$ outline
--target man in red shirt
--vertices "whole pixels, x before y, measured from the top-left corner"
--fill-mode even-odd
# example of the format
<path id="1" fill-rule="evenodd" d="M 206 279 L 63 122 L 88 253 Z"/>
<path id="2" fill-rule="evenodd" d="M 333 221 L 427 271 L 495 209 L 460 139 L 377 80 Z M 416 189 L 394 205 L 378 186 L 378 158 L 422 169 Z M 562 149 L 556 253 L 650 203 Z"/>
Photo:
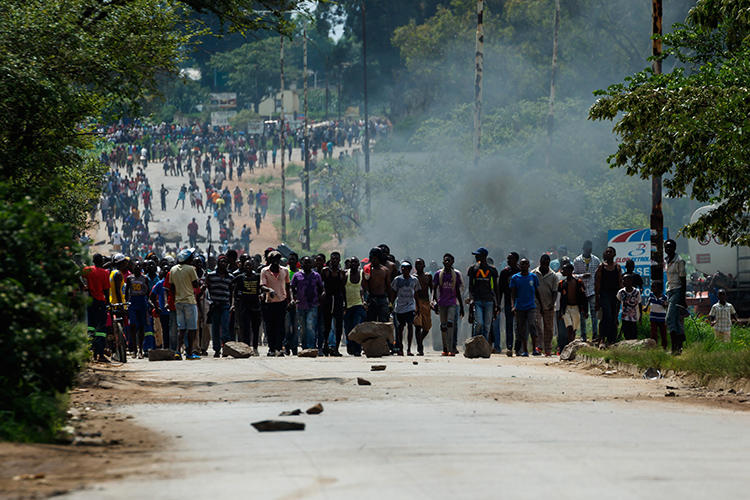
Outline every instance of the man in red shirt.
<path id="1" fill-rule="evenodd" d="M 109 298 L 108 291 L 110 286 L 109 275 L 109 271 L 103 268 L 104 261 L 103 255 L 96 253 L 93 258 L 94 265 L 85 267 L 83 271 L 83 275 L 86 279 L 88 292 L 92 300 L 88 307 L 88 328 L 89 334 L 92 338 L 92 345 L 94 353 L 94 361 L 108 362 L 104 355 L 104 351 L 106 338 L 106 306 Z"/>
<path id="2" fill-rule="evenodd" d="M 189 225 L 188 223 L 187 229 L 190 247 L 194 247 L 196 245 L 198 233 L 198 225 L 194 217 Z"/>

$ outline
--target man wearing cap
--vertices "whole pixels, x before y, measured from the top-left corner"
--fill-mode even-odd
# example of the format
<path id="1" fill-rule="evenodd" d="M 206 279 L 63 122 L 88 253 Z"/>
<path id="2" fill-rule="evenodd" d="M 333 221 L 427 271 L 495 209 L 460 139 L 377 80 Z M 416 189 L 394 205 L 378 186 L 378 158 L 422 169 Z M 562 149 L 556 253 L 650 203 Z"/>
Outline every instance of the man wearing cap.
<path id="1" fill-rule="evenodd" d="M 268 265 L 261 270 L 261 285 L 271 289 L 265 298 L 266 325 L 269 348 L 268 356 L 284 356 L 283 347 L 283 334 L 286 311 L 290 289 L 289 269 L 280 265 L 281 254 L 274 250 L 267 254 Z"/>
<path id="2" fill-rule="evenodd" d="M 185 249 L 178 254 L 177 263 L 170 271 L 170 288 L 175 297 L 176 317 L 178 332 L 177 353 L 176 357 L 180 357 L 179 351 L 184 344 L 186 332 L 188 344 L 186 354 L 186 359 L 200 359 L 199 356 L 193 354 L 197 329 L 198 312 L 194 289 L 200 286 L 195 268 L 191 265 L 194 249 Z"/>
<path id="3" fill-rule="evenodd" d="M 476 263 L 468 268 L 467 272 L 468 288 L 468 297 L 466 301 L 470 308 L 474 306 L 474 335 L 482 335 L 489 341 L 490 328 L 499 303 L 498 296 L 498 270 L 487 263 L 488 251 L 485 247 L 480 247 L 473 253 Z"/>

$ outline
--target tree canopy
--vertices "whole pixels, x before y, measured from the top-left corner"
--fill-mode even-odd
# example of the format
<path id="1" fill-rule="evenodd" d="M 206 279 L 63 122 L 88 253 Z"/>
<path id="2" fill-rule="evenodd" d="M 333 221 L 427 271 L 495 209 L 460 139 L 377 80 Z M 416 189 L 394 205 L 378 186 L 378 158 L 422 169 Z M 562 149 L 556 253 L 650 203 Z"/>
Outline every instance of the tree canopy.
<path id="1" fill-rule="evenodd" d="M 625 168 L 628 175 L 646 178 L 656 175 L 664 175 L 664 186 L 669 197 L 689 196 L 697 201 L 716 203 L 718 207 L 683 229 L 683 233 L 689 236 L 702 238 L 711 233 L 732 244 L 750 244 L 750 220 L 747 216 L 750 193 L 750 152 L 747 148 L 750 123 L 750 4 L 749 0 L 717 1 L 700 0 L 691 12 L 686 23 L 664 37 L 664 60 L 674 59 L 677 64 L 672 71 L 659 75 L 648 69 L 637 73 L 623 82 L 598 93 L 600 99 L 590 108 L 590 118 L 597 120 L 616 120 L 614 131 L 619 141 L 617 152 L 609 157 L 610 166 Z"/>

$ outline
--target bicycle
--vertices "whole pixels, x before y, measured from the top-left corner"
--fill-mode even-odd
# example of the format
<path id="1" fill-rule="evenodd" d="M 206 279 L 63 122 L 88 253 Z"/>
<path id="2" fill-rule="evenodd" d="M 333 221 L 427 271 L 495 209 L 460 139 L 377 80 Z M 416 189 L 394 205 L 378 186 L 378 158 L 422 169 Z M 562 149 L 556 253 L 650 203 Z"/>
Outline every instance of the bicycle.
<path id="1" fill-rule="evenodd" d="M 124 325 L 125 315 L 127 311 L 127 303 L 113 303 L 108 305 L 107 309 L 110 314 L 112 326 L 107 337 L 107 347 L 110 352 L 113 359 L 121 363 L 127 363 L 127 339 L 125 335 L 125 329 Z"/>

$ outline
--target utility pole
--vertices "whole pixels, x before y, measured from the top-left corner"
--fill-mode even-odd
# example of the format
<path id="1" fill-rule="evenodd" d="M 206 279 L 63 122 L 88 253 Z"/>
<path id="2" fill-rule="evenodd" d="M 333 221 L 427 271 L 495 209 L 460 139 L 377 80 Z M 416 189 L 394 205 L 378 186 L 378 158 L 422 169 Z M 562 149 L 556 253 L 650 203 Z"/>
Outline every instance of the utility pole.
<path id="1" fill-rule="evenodd" d="M 361 0 L 362 20 L 362 38 L 363 46 L 362 50 L 363 56 L 363 81 L 365 132 L 364 139 L 365 182 L 366 202 L 367 215 L 368 219 L 371 217 L 371 199 L 369 175 L 370 169 L 369 125 L 368 104 L 367 77 L 367 49 L 366 26 L 366 12 L 365 1 Z"/>
<path id="2" fill-rule="evenodd" d="M 286 231 L 285 190 L 285 142 L 284 111 L 284 89 L 285 85 L 284 80 L 284 38 L 282 34 L 280 45 L 280 75 L 281 97 L 280 141 L 281 159 L 281 238 L 282 242 L 286 242 L 287 238 Z"/>
<path id="3" fill-rule="evenodd" d="M 306 28 L 303 31 L 303 72 L 304 78 L 303 82 L 304 96 L 304 126 L 303 130 L 304 150 L 304 161 L 305 183 L 304 187 L 305 195 L 305 234 L 304 249 L 310 251 L 310 245 L 310 170 L 308 148 L 309 150 L 308 119 L 308 58 Z"/>
<path id="4" fill-rule="evenodd" d="M 326 55 L 326 63 L 325 86 L 325 112 L 324 119 L 328 122 L 329 114 L 329 74 L 330 70 L 329 65 L 329 57 L 330 56 Z"/>
<path id="5" fill-rule="evenodd" d="M 342 67 L 339 67 L 338 75 L 337 90 L 337 109 L 338 121 L 341 122 L 341 101 L 342 75 L 343 71 Z"/>
<path id="6" fill-rule="evenodd" d="M 474 118 L 474 169 L 478 168 L 480 159 L 481 133 L 482 90 L 483 66 L 483 47 L 484 43 L 483 24 L 484 0 L 477 0 L 477 16 L 476 39 L 475 66 L 475 95 Z"/>
<path id="7" fill-rule="evenodd" d="M 662 200 L 662 177 L 655 175 L 652 179 L 652 206 L 650 219 L 651 233 L 651 265 L 650 274 L 652 288 L 655 282 L 663 283 L 663 223 Z M 652 0 L 652 55 L 654 59 L 652 64 L 653 72 L 657 74 L 662 74 L 662 63 L 660 59 L 662 52 L 662 42 L 660 38 L 662 34 L 662 0 Z"/>
<path id="8" fill-rule="evenodd" d="M 556 89 L 555 84 L 557 70 L 558 64 L 557 60 L 558 56 L 558 40 L 560 20 L 560 0 L 555 0 L 554 26 L 553 31 L 553 47 L 551 73 L 550 86 L 550 92 L 547 121 L 547 138 L 546 167 L 549 168 L 551 151 L 552 135 L 554 124 L 554 109 Z"/>

